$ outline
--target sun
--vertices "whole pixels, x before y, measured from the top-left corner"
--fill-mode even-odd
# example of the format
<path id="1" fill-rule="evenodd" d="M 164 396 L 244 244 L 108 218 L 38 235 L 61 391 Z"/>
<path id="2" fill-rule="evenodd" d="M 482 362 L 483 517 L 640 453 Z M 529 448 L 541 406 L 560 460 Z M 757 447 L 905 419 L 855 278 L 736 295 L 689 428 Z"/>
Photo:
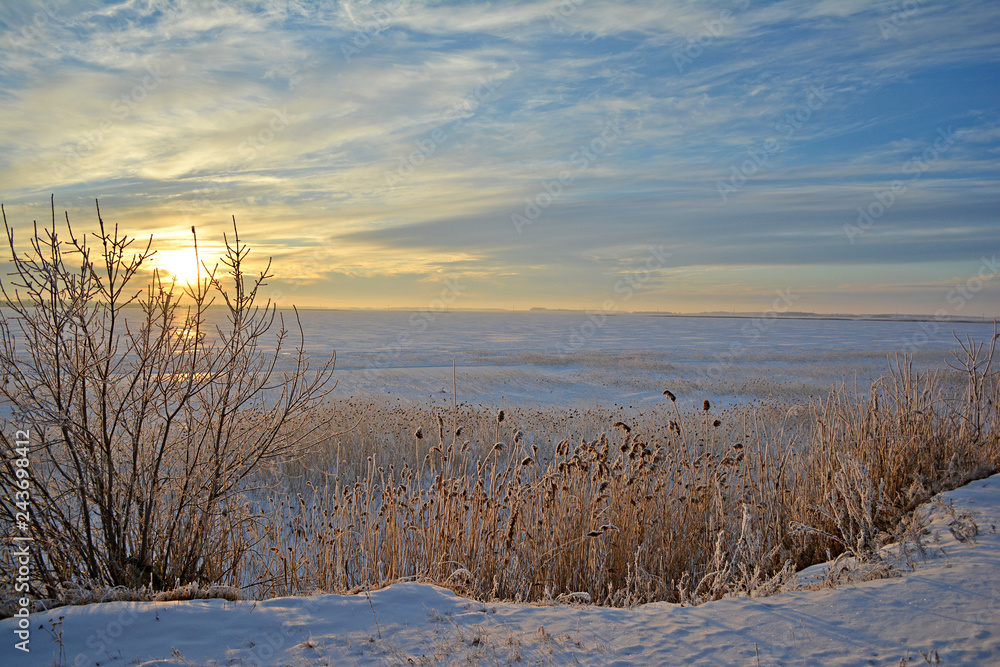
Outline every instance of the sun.
<path id="1" fill-rule="evenodd" d="M 158 250 L 153 259 L 154 266 L 159 272 L 161 279 L 179 284 L 194 285 L 200 277 L 205 279 L 206 273 L 203 267 L 199 273 L 199 266 L 196 255 L 193 249 L 179 249 L 175 250 Z"/>

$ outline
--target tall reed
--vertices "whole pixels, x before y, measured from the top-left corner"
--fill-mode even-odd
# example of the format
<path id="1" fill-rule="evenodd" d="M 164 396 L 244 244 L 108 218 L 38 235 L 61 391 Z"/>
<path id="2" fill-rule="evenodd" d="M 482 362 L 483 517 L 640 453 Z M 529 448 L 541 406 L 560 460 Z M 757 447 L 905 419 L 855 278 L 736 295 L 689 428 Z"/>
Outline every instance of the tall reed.
<path id="1" fill-rule="evenodd" d="M 621 408 L 557 411 L 507 409 L 502 416 L 468 404 L 447 410 L 415 407 L 374 413 L 359 428 L 381 446 L 355 461 L 343 448 L 344 435 L 330 441 L 326 450 L 281 471 L 294 491 L 262 500 L 279 520 L 259 525 L 261 547 L 247 563 L 258 596 L 316 590 L 348 591 L 410 577 L 446 585 L 478 599 L 542 600 L 584 591 L 598 604 L 621 605 L 660 600 L 697 602 L 732 594 L 761 595 L 776 591 L 794 570 L 845 552 L 870 557 L 911 508 L 934 492 L 993 472 L 1000 463 L 997 376 L 991 364 L 996 337 L 987 345 L 965 342 L 954 373 L 918 375 L 907 358 L 893 359 L 888 374 L 863 393 L 839 387 L 797 419 L 767 406 L 716 411 L 707 400 L 700 411 L 682 411 L 668 390 L 660 410 L 643 412 Z M 424 444 L 413 456 L 383 429 L 390 425 L 423 428 Z M 604 418 L 605 431 L 580 437 L 579 430 L 595 427 Z M 958 377 L 965 382 L 958 393 L 946 389 Z M 577 437 L 554 439 L 576 429 Z"/>

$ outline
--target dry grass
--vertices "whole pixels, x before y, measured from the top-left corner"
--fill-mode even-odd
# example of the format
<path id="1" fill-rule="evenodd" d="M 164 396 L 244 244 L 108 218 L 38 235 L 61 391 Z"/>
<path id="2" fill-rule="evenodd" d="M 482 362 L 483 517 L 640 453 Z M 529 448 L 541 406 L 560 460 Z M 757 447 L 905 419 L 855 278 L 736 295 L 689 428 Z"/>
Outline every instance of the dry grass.
<path id="1" fill-rule="evenodd" d="M 661 410 L 643 412 L 624 406 L 567 411 L 506 409 L 502 415 L 468 403 L 446 410 L 400 404 L 345 404 L 343 426 L 360 416 L 356 430 L 331 438 L 325 448 L 270 474 L 287 490 L 259 500 L 269 520 L 254 537 L 260 545 L 242 573 L 257 595 L 359 590 L 407 578 L 436 582 L 480 600 L 545 601 L 569 594 L 603 605 L 627 605 L 658 600 L 696 603 L 732 594 L 765 595 L 779 590 L 796 569 L 845 553 L 858 558 L 872 557 L 915 505 L 936 492 L 993 472 L 1000 461 L 998 386 L 990 345 L 965 350 L 958 375 L 918 376 L 905 359 L 894 361 L 888 374 L 863 393 L 841 387 L 796 416 L 771 403 L 717 411 L 706 402 L 701 411 L 681 412 L 666 394 Z M 966 382 L 961 391 L 950 390 L 956 377 Z"/>

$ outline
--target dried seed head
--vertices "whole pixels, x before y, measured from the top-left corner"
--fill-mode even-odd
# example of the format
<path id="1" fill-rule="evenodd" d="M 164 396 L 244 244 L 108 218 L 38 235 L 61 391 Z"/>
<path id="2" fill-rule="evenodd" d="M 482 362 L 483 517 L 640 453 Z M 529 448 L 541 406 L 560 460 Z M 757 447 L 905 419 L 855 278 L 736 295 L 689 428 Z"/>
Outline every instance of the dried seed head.
<path id="1" fill-rule="evenodd" d="M 423 436 L 422 427 L 418 427 L 414 434 L 415 438 L 419 440 L 423 438 Z"/>
<path id="2" fill-rule="evenodd" d="M 500 410 L 497 415 L 497 422 L 498 424 L 503 422 L 505 417 L 504 412 L 503 410 Z"/>
<path id="3" fill-rule="evenodd" d="M 668 397 L 672 402 L 676 402 L 676 397 L 672 392 L 668 390 L 664 390 L 663 395 Z"/>
<path id="4" fill-rule="evenodd" d="M 713 427 L 717 428 L 721 425 L 721 421 L 717 419 L 713 421 Z"/>
<path id="5" fill-rule="evenodd" d="M 710 401 L 706 398 L 703 402 L 703 410 L 707 412 L 710 408 Z"/>
<path id="6" fill-rule="evenodd" d="M 533 463 L 533 459 L 531 457 L 527 457 L 521 461 L 520 465 L 523 467 L 530 465 Z"/>
<path id="7" fill-rule="evenodd" d="M 631 432 L 631 427 L 624 423 L 625 422 L 614 422 L 613 427 L 618 429 L 627 434 Z"/>

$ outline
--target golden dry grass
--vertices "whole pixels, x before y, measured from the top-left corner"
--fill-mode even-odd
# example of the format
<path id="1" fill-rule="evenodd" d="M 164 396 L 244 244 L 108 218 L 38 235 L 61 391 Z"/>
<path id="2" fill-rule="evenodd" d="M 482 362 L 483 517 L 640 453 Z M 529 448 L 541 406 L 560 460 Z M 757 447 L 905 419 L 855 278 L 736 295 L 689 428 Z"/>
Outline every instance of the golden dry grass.
<path id="1" fill-rule="evenodd" d="M 269 473 L 283 491 L 262 500 L 268 520 L 257 525 L 255 556 L 244 563 L 242 580 L 261 596 L 315 591 L 345 592 L 411 577 L 442 584 L 475 598 L 538 601 L 581 592 L 600 605 L 624 605 L 661 600 L 695 603 L 732 594 L 763 595 L 776 591 L 794 570 L 845 552 L 864 558 L 886 542 L 909 510 L 932 493 L 993 472 L 1000 463 L 997 375 L 992 371 L 992 346 L 977 349 L 959 373 L 918 377 L 906 359 L 895 360 L 887 375 L 862 393 L 840 387 L 800 412 L 764 402 L 719 411 L 706 402 L 701 410 L 682 412 L 665 392 L 660 409 L 643 411 L 625 407 L 555 410 L 506 408 L 503 413 L 465 403 L 449 409 L 372 401 L 347 401 L 335 406 L 342 431 L 359 419 L 356 429 L 331 436 L 324 447 Z"/>

